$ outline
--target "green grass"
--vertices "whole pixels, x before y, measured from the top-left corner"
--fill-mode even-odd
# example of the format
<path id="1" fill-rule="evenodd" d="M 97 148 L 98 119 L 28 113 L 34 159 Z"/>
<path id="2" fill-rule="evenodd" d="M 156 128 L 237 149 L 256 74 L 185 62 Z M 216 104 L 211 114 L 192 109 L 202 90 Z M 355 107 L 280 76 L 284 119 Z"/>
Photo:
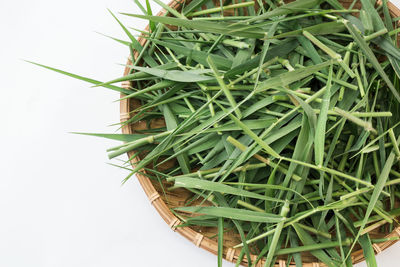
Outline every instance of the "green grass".
<path id="1" fill-rule="evenodd" d="M 141 122 L 149 127 L 131 134 L 77 133 L 124 142 L 107 150 L 110 159 L 123 156 L 122 168 L 130 172 L 122 182 L 128 182 L 134 174 L 145 175 L 161 185 L 166 195 L 178 188 L 184 188 L 192 193 L 181 206 L 172 210 L 183 222 L 183 226 L 214 227 L 219 233 L 213 237 L 217 242 L 218 266 L 222 266 L 228 231 L 236 231 L 239 242 L 233 247 L 240 248 L 239 263 L 246 256 L 253 267 L 262 259 L 267 267 L 273 266 L 278 255 L 301 266 L 302 252 L 308 252 L 327 266 L 351 266 L 351 251 L 360 246 L 369 266 L 376 266 L 372 244 L 398 240 L 382 237 L 370 239 L 369 232 L 385 225 L 384 231 L 391 230 L 397 224 L 400 177 L 399 161 L 400 157 L 400 96 L 399 91 L 400 51 L 393 42 L 399 30 L 393 26 L 386 0 L 378 10 L 371 1 L 363 0 L 361 9 L 345 8 L 336 0 L 299 0 L 286 4 L 269 1 L 259 9 L 259 1 L 238 2 L 226 1 L 216 8 L 210 0 L 196 0 L 184 4 L 181 11 L 173 9 L 158 0 L 153 1 L 167 10 L 166 16 L 154 16 L 148 0 L 143 5 L 134 0 L 143 14 L 122 13 L 133 26 L 133 19 L 143 19 L 149 22 L 149 32 L 139 31 L 147 43 L 141 45 L 130 27 L 126 26 L 110 11 L 129 41 L 110 37 L 127 48 L 131 56 L 136 50 L 139 54 L 129 67 L 129 75 L 103 82 L 33 62 L 38 66 L 123 94 L 118 101 L 139 100 L 141 105 L 131 112 L 128 121 L 115 124 L 119 127 Z M 141 159 L 128 169 L 125 154 L 132 151 Z M 163 172 L 160 167 L 172 160 L 176 164 Z M 166 126 L 153 130 L 154 122 L 163 120 Z M 117 83 L 130 81 L 131 87 L 121 88 Z M 250 254 L 258 254 L 255 261 L 250 259 Z M 228 11 L 235 15 L 226 16 Z"/>

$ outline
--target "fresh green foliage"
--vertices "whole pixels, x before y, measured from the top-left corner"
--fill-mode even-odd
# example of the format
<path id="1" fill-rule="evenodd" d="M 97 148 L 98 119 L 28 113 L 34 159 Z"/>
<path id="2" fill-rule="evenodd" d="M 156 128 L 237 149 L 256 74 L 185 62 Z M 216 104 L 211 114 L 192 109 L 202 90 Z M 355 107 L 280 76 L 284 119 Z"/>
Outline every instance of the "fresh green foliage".
<path id="1" fill-rule="evenodd" d="M 122 166 L 130 171 L 124 182 L 137 173 L 146 175 L 172 192 L 178 188 L 189 190 L 194 196 L 172 211 L 184 222 L 183 226 L 213 227 L 219 232 L 214 238 L 218 243 L 218 266 L 222 266 L 223 240 L 229 238 L 225 231 L 236 231 L 238 239 L 235 248 L 242 247 L 239 262 L 246 256 L 251 267 L 262 261 L 266 267 L 273 266 L 278 255 L 301 267 L 303 252 L 309 253 L 327 266 L 351 266 L 351 254 L 355 248 L 362 247 L 368 266 L 376 266 L 373 244 L 390 240 L 382 235 L 371 239 L 369 233 L 382 226 L 385 231 L 393 228 L 400 213 L 398 206 L 400 179 L 400 102 L 400 50 L 395 46 L 398 29 L 390 15 L 386 0 L 376 9 L 374 1 L 361 0 L 361 9 L 346 9 L 336 0 L 298 0 L 285 4 L 279 1 L 221 1 L 222 6 L 215 6 L 211 0 L 184 1 L 182 9 L 174 9 L 157 0 L 153 0 L 167 11 L 166 15 L 154 17 L 148 0 L 143 5 L 135 0 L 143 14 L 126 14 L 128 18 L 149 20 L 149 31 L 138 31 L 147 42 L 141 45 L 132 32 L 111 12 L 130 41 L 112 38 L 130 49 L 131 56 L 138 52 L 129 67 L 129 74 L 104 83 L 39 64 L 34 64 L 123 94 L 119 101 L 140 101 L 140 106 L 130 111 L 130 118 L 120 126 L 142 123 L 148 127 L 131 134 L 79 133 L 125 142 L 108 150 L 111 159 L 132 151 L 141 157 L 132 169 Z M 122 88 L 114 84 L 120 82 L 130 82 L 130 86 Z M 154 122 L 163 122 L 164 126 L 153 128 Z M 160 168 L 172 160 L 173 167 Z M 257 254 L 256 260 L 250 259 L 250 254 Z"/>

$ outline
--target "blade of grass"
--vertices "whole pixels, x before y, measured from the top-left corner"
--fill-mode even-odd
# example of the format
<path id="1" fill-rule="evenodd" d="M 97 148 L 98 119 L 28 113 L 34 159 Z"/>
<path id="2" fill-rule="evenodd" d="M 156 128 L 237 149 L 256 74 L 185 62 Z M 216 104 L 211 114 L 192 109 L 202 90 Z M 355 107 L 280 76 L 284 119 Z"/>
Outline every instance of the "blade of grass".
<path id="1" fill-rule="evenodd" d="M 266 196 L 248 191 L 223 184 L 216 182 L 201 180 L 197 178 L 180 177 L 174 179 L 175 183 L 175 187 L 193 188 L 198 189 L 223 193 L 252 198 L 265 200 L 273 202 L 279 202 L 283 203 L 285 201 L 275 198 Z"/>
<path id="2" fill-rule="evenodd" d="M 322 166 L 324 161 L 323 157 L 324 155 L 325 139 L 326 125 L 331 94 L 331 84 L 333 73 L 333 65 L 331 65 L 329 69 L 329 73 L 325 91 L 320 110 L 321 110 L 318 118 L 317 125 L 315 131 L 315 137 L 314 142 L 315 150 L 314 148 L 315 154 L 315 162 L 317 166 Z"/>
<path id="3" fill-rule="evenodd" d="M 219 217 L 218 220 L 218 267 L 222 267 L 223 257 L 223 243 L 224 237 L 223 239 L 224 231 L 224 221 L 223 217 Z"/>
<path id="4" fill-rule="evenodd" d="M 264 266 L 269 267 L 275 263 L 272 262 L 276 251 L 279 238 L 281 237 L 281 233 L 283 228 L 284 221 L 280 221 L 277 225 L 272 239 L 270 245 Z M 280 214 L 284 219 L 290 211 L 289 207 L 289 203 L 287 200 L 283 206 L 282 206 Z"/>
<path id="5" fill-rule="evenodd" d="M 117 86 L 107 84 L 103 84 L 102 82 L 89 78 L 81 76 L 71 73 L 54 68 L 44 65 L 30 61 L 25 60 L 27 61 L 26 62 L 45 68 L 59 73 L 73 78 L 87 82 L 92 84 L 97 85 L 116 91 L 121 93 L 128 94 L 132 93 L 132 91 L 127 89 L 122 88 Z"/>
<path id="6" fill-rule="evenodd" d="M 375 257 L 375 253 L 373 248 L 371 242 L 370 238 L 368 234 L 364 234 L 359 238 L 359 242 L 362 248 L 365 259 L 368 267 L 377 267 L 377 263 Z"/>
<path id="7" fill-rule="evenodd" d="M 232 219 L 244 221 L 258 222 L 273 223 L 277 223 L 285 219 L 280 216 L 275 214 L 264 213 L 246 210 L 242 209 L 221 207 L 179 207 L 174 210 L 185 212 L 199 214 L 211 215 L 212 216 Z"/>

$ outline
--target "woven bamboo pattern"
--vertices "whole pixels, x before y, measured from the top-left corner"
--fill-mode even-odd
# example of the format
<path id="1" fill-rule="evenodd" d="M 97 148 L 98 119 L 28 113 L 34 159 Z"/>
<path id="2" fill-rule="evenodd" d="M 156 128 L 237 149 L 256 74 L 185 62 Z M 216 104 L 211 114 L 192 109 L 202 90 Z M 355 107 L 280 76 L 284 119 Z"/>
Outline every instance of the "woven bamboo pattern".
<path id="1" fill-rule="evenodd" d="M 186 200 L 191 196 L 191 193 L 181 188 L 171 192 L 167 190 L 165 198 L 158 182 L 151 181 L 149 178 L 141 174 L 135 174 L 150 202 L 158 212 L 162 218 L 172 230 L 180 234 L 197 246 L 210 252 L 216 255 L 218 249 L 216 238 L 209 238 L 217 233 L 217 229 L 209 227 L 179 227 L 180 221 L 169 209 L 185 205 Z M 231 248 L 240 242 L 238 235 L 232 232 L 227 232 L 224 236 L 224 258 L 231 262 L 236 262 L 239 256 L 240 250 Z M 129 98 L 120 102 L 120 121 L 125 122 L 134 115 L 131 111 L 140 106 L 140 102 L 134 98 Z M 302 253 L 303 267 L 324 267 L 326 265 L 317 261 L 310 253 Z M 145 130 L 147 126 L 145 122 L 137 122 L 139 123 L 123 125 L 122 133 L 127 134 L 132 134 L 137 130 Z M 375 230 L 370 232 L 371 238 L 400 237 L 400 225 L 390 233 L 383 234 Z M 376 255 L 394 244 L 397 240 L 375 244 L 373 245 Z M 364 258 L 362 250 L 359 249 L 351 254 L 353 263 L 362 262 Z M 400 17 L 400 10 L 391 3 L 387 3 L 392 17 Z M 286 266 L 295 267 L 293 262 L 288 264 L 285 260 L 287 258 L 278 258 L 275 264 L 276 267 L 282 267 Z M 153 121 L 150 125 L 151 128 L 159 128 L 165 125 L 163 120 L 158 119 Z M 180 7 L 184 0 L 173 1 L 168 5 L 172 8 L 179 10 Z M 129 74 L 131 70 L 128 66 L 133 62 L 129 59 L 123 75 Z M 352 2 L 352 0 L 339 0 L 347 8 Z M 128 89 L 133 85 L 129 82 L 123 82 L 121 87 Z M 133 167 L 143 154 L 130 160 Z M 247 267 L 248 261 L 245 255 L 241 264 Z M 167 168 L 176 162 L 173 161 L 169 161 L 163 166 Z M 143 46 L 146 42 L 146 38 L 139 38 L 138 40 Z M 265 262 L 260 260 L 256 266 L 263 266 Z M 157 16 L 165 15 L 165 10 L 162 10 Z M 127 156 L 132 157 L 135 152 L 129 152 Z M 360 7 L 360 3 L 356 3 L 355 8 Z M 256 259 L 257 255 L 252 255 L 252 260 Z M 214 5 L 219 6 L 219 1 L 216 1 Z M 139 55 L 136 51 L 135 58 Z M 229 16 L 229 10 L 225 13 Z M 121 97 L 126 96 L 121 93 Z"/>

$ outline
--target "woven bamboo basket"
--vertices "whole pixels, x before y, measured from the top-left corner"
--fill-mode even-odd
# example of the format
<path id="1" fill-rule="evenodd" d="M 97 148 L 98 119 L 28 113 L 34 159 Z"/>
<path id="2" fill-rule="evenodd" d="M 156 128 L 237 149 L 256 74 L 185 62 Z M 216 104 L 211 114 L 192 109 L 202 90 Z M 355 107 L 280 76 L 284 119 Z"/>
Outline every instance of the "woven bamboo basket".
<path id="1" fill-rule="evenodd" d="M 210 227 L 178 227 L 181 222 L 169 209 L 183 206 L 190 197 L 191 193 L 183 188 L 172 191 L 166 191 L 166 197 L 162 192 L 160 184 L 141 174 L 135 174 L 150 202 L 162 218 L 172 230 L 179 233 L 195 245 L 212 253 L 217 255 L 218 246 L 216 237 L 217 229 Z M 224 234 L 224 248 L 223 255 L 226 260 L 232 262 L 236 262 L 240 253 L 240 249 L 232 249 L 234 245 L 241 243 L 240 238 L 235 232 L 228 232 Z M 128 120 L 134 115 L 131 111 L 140 106 L 140 102 L 132 98 L 124 99 L 120 104 L 120 120 L 122 123 Z M 323 267 L 327 265 L 321 263 L 309 253 L 302 253 L 303 267 Z M 379 238 L 400 237 L 400 226 L 396 226 L 392 232 L 382 233 L 377 229 L 369 233 L 372 238 Z M 133 134 L 137 130 L 145 130 L 148 125 L 144 122 L 140 122 L 133 124 L 127 124 L 123 126 L 122 131 L 125 134 Z M 398 241 L 394 240 L 372 245 L 376 254 L 378 254 Z M 354 251 L 351 256 L 354 264 L 365 260 L 362 250 L 358 246 L 358 250 Z M 276 267 L 295 267 L 294 262 L 288 263 L 282 258 L 278 258 L 275 264 Z M 388 6 L 392 17 L 400 17 L 400 11 L 396 6 L 389 2 Z M 180 9 L 185 0 L 173 0 L 168 4 L 172 8 L 178 10 Z M 150 127 L 154 128 L 165 127 L 165 122 L 161 119 L 151 121 Z M 129 65 L 133 62 L 129 58 L 123 75 L 128 75 L 131 71 Z M 354 0 L 338 0 L 347 8 Z M 130 161 L 133 167 L 140 159 L 144 155 L 140 155 Z M 122 82 L 122 88 L 129 89 L 133 84 L 129 82 Z M 169 169 L 175 162 L 171 161 L 164 164 L 161 168 Z M 248 261 L 245 255 L 240 265 L 248 266 Z M 146 43 L 146 39 L 141 37 L 137 40 L 143 45 Z M 263 266 L 265 262 L 261 259 L 256 266 Z M 219 0 L 214 0 L 215 6 L 219 6 Z M 160 16 L 167 11 L 163 10 L 156 15 Z M 128 153 L 130 159 L 135 152 L 132 151 Z M 256 259 L 258 255 L 251 255 L 252 260 Z M 362 4 L 356 3 L 355 8 L 359 8 Z M 225 15 L 229 15 L 231 11 L 226 11 Z M 139 56 L 136 50 L 134 57 Z M 186 0 L 187 5 L 191 0 Z M 204 5 L 201 9 L 207 9 Z M 148 25 L 144 31 L 148 31 Z M 121 93 L 121 97 L 126 96 Z M 190 205 L 196 205 L 196 202 Z M 378 5 L 382 2 L 378 1 Z M 143 169 L 142 172 L 147 172 Z"/>

